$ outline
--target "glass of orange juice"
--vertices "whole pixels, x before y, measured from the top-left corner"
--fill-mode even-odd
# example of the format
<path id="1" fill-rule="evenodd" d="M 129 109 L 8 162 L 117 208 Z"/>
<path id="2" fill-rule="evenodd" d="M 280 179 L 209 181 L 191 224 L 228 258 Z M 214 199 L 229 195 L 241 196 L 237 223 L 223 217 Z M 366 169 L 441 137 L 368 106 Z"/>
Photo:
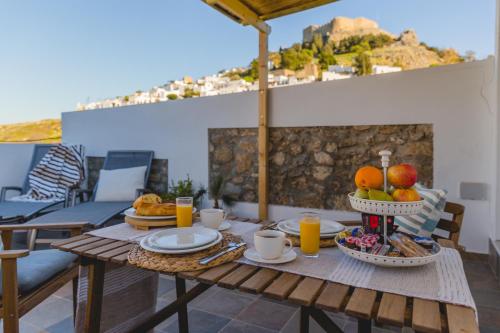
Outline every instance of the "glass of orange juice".
<path id="1" fill-rule="evenodd" d="M 176 209 L 177 227 L 192 227 L 192 217 L 193 201 L 193 197 L 180 197 L 176 199 Z"/>
<path id="2" fill-rule="evenodd" d="M 299 221 L 300 235 L 300 245 L 302 253 L 307 257 L 319 257 L 320 241 L 320 218 L 319 214 L 312 212 L 306 212 L 301 214 L 301 217 Z"/>

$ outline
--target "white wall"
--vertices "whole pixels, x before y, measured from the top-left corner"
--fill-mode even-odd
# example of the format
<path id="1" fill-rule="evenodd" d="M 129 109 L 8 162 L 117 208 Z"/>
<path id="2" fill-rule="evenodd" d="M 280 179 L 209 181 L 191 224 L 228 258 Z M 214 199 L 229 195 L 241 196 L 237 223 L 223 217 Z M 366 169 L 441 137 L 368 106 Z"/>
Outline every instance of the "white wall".
<path id="1" fill-rule="evenodd" d="M 7 186 L 22 186 L 29 168 L 29 165 L 31 161 L 34 144 L 0 144 L 0 187 Z M 9 194 L 17 194 L 16 192 L 12 192 Z"/>
<path id="2" fill-rule="evenodd" d="M 326 126 L 347 125 L 432 123 L 434 127 L 434 186 L 449 189 L 449 201 L 458 201 L 458 186 L 461 181 L 483 182 L 490 184 L 492 190 L 496 190 L 495 173 L 495 158 L 492 153 L 495 139 L 495 116 L 489 99 L 492 73 L 494 69 L 494 62 L 491 58 L 484 61 L 420 70 L 287 87 L 273 89 L 270 94 L 271 126 Z M 136 106 L 114 109 L 63 113 L 63 139 L 68 142 L 85 144 L 89 155 L 104 155 L 108 149 L 153 149 L 157 157 L 169 159 L 169 178 L 178 179 L 189 173 L 192 178 L 203 184 L 208 184 L 208 150 L 207 129 L 226 127 L 257 127 L 257 93 L 245 93 Z M 490 201 L 462 201 L 467 208 L 461 242 L 471 251 L 487 252 L 487 240 L 493 231 L 493 218 L 491 214 Z M 276 219 L 291 216 L 302 209 L 274 206 L 270 210 L 271 218 Z M 238 214 L 255 217 L 258 211 L 255 204 L 240 204 L 235 209 Z M 325 215 L 341 219 L 353 215 L 340 212 L 324 211 Z"/>

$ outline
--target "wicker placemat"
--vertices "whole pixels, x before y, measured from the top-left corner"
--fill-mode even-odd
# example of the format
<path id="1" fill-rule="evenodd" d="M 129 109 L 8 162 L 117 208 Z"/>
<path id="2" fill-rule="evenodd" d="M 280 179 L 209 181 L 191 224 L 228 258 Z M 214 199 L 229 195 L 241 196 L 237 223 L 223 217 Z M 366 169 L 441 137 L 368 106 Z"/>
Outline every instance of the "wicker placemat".
<path id="1" fill-rule="evenodd" d="M 190 271 L 194 271 L 209 268 L 233 261 L 241 257 L 246 249 L 245 245 L 220 257 L 212 261 L 206 265 L 200 265 L 198 261 L 202 258 L 207 256 L 216 252 L 222 247 L 226 246 L 230 242 L 241 242 L 241 237 L 226 233 L 224 233 L 222 242 L 208 249 L 193 253 L 187 254 L 177 254 L 173 255 L 156 253 L 148 251 L 137 245 L 132 248 L 128 254 L 128 260 L 130 264 L 137 266 L 141 268 L 154 270 L 169 273 Z"/>
<path id="2" fill-rule="evenodd" d="M 321 239 L 320 240 L 320 248 L 322 248 L 335 247 L 336 245 L 334 238 L 323 238 Z M 287 234 L 287 236 L 286 237 L 290 239 L 292 241 L 292 245 L 295 247 L 300 247 L 300 237 L 298 236 Z"/>

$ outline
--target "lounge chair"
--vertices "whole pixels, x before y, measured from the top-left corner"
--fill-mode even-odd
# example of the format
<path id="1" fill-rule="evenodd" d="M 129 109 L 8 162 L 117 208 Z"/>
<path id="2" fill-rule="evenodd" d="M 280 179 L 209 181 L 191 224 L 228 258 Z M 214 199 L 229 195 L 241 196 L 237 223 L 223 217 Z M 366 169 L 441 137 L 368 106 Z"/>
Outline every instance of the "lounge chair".
<path id="1" fill-rule="evenodd" d="M 88 201 L 58 210 L 54 212 L 37 217 L 27 223 L 31 225 L 51 223 L 52 224 L 61 223 L 86 222 L 89 228 L 99 228 L 116 216 L 132 205 L 131 201 L 98 202 L 94 201 L 97 186 L 92 190 L 77 189 L 72 192 L 73 203 L 78 194 L 88 194 Z M 143 189 L 137 189 L 139 191 L 144 189 L 150 172 L 152 160 L 154 155 L 154 151 L 109 151 L 104 162 L 103 169 L 110 170 L 146 166 L 146 170 Z M 33 231 L 29 238 L 29 249 L 34 249 L 36 241 L 37 232 Z"/>
<path id="2" fill-rule="evenodd" d="M 54 206 L 58 205 L 62 207 L 61 202 L 31 202 L 11 201 L 7 201 L 7 193 L 14 191 L 22 195 L 27 193 L 30 187 L 29 182 L 29 174 L 51 148 L 56 145 L 44 144 L 40 144 L 34 146 L 31 162 L 23 184 L 21 187 L 17 186 L 6 186 L 1 188 L 0 197 L 0 222 L 11 222 L 15 220 L 17 222 L 24 222 L 32 218 L 37 216 L 49 208 L 54 208 Z"/>
<path id="3" fill-rule="evenodd" d="M 19 318 L 28 312 L 68 282 L 73 280 L 73 314 L 76 310 L 76 288 L 78 284 L 78 257 L 73 254 L 64 252 L 54 249 L 29 252 L 28 250 L 11 250 L 13 232 L 22 230 L 26 231 L 35 230 L 39 228 L 48 229 L 55 228 L 69 230 L 71 235 L 75 236 L 81 233 L 84 223 L 71 223 L 73 224 L 7 225 L 0 225 L 1 236 L 5 250 L 0 251 L 1 269 L 0 304 L 0 316 L 3 320 L 3 332 L 15 333 L 19 332 Z"/>

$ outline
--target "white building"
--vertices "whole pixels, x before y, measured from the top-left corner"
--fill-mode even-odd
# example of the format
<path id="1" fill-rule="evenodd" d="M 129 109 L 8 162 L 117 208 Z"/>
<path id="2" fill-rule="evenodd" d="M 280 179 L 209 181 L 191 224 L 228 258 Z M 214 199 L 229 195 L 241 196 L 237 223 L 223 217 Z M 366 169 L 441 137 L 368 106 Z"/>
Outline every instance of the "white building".
<path id="1" fill-rule="evenodd" d="M 350 66 L 338 65 L 331 65 L 329 66 L 328 67 L 328 72 L 336 73 L 341 74 L 354 74 L 355 72 L 355 71 L 354 67 Z"/>
<path id="2" fill-rule="evenodd" d="M 400 67 L 387 66 L 377 65 L 373 65 L 372 68 L 372 74 L 379 74 L 390 73 L 399 72 L 403 69 Z"/>
<path id="3" fill-rule="evenodd" d="M 327 71 L 323 71 L 322 74 L 321 81 L 330 81 L 334 80 L 347 79 L 352 77 L 354 75 L 348 74 L 344 74 L 333 72 Z"/>

